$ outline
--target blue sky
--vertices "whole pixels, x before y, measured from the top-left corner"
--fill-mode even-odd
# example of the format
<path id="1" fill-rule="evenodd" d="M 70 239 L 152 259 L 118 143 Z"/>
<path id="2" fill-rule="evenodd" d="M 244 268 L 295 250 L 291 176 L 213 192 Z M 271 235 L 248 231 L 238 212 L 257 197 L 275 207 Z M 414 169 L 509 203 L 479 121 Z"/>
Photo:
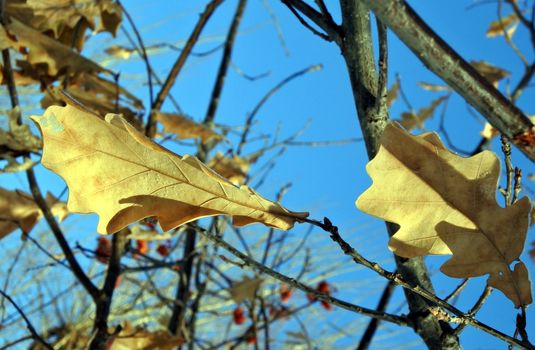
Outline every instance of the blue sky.
<path id="1" fill-rule="evenodd" d="M 322 40 L 300 25 L 287 8 L 277 1 L 249 0 L 233 54 L 233 64 L 251 76 L 270 72 L 267 77 L 251 82 L 230 70 L 215 122 L 238 127 L 263 95 L 286 76 L 311 65 L 322 64 L 323 70 L 309 73 L 293 81 L 271 98 L 258 115 L 253 135 L 272 134 L 280 127 L 282 139 L 308 126 L 299 141 L 345 140 L 361 136 L 344 61 L 336 45 Z M 338 226 L 344 237 L 364 255 L 380 261 L 392 270 L 393 264 L 386 246 L 387 236 L 381 222 L 356 210 L 354 200 L 372 183 L 365 171 L 367 159 L 363 143 L 358 142 L 339 146 L 319 147 L 290 147 L 274 168 L 269 178 L 258 191 L 267 197 L 273 199 L 281 186 L 291 181 L 293 185 L 283 200 L 284 206 L 297 211 L 310 211 L 311 218 L 320 219 L 327 216 Z M 489 22 L 496 19 L 496 4 L 490 3 L 467 9 L 474 2 L 457 0 L 445 2 L 417 0 L 409 2 L 428 24 L 468 60 L 484 60 L 512 72 L 510 82 L 513 87 L 523 72 L 521 63 L 502 38 L 488 39 L 484 35 Z M 180 46 L 185 42 L 206 1 L 174 2 L 163 0 L 147 2 L 129 0 L 123 2 L 139 27 L 147 46 L 163 43 L 171 43 Z M 206 57 L 191 57 L 172 90 L 183 111 L 196 120 L 203 120 L 219 61 L 219 52 Z M 399 74 L 405 94 L 416 110 L 425 106 L 443 93 L 425 91 L 417 86 L 418 81 L 441 82 L 389 31 L 389 87 L 394 81 L 395 74 Z M 125 62 L 105 62 L 103 50 L 113 44 L 130 46 L 120 31 L 116 40 L 105 34 L 92 38 L 87 52 L 89 56 L 108 64 L 111 69 L 121 72 L 121 82 L 147 101 L 147 88 L 142 83 L 145 71 L 141 61 L 134 58 Z M 477 145 L 482 124 L 468 113 L 466 103 L 455 94 L 450 100 L 445 118 L 446 126 L 453 143 L 461 149 L 471 150 Z M 479 314 L 480 319 L 510 335 L 514 330 L 514 310 L 511 303 L 496 290 Z M 204 52 L 222 43 L 237 1 L 226 1 L 210 21 L 194 51 Z M 366 278 L 381 286 L 383 282 L 366 273 L 340 275 L 337 281 L 345 288 L 337 294 L 343 298 L 362 293 L 368 296 L 361 301 L 366 306 L 374 306 L 378 296 L 359 290 L 370 286 L 359 286 L 359 279 Z M 468 329 L 461 336 L 466 349 L 502 349 L 505 345 L 479 331 Z M 438 294 L 443 297 L 459 282 L 442 276 L 438 270 L 443 258 L 428 258 Z M 165 49 L 151 54 L 151 64 L 162 79 L 176 59 L 177 52 Z M 464 310 L 473 303 L 484 286 L 484 277 L 471 282 L 458 303 Z M 44 187 L 58 194 L 64 186 L 58 178 L 45 171 L 40 172 Z M 533 90 L 528 88 L 518 104 L 527 114 L 535 114 Z M 535 172 L 532 163 L 515 150 L 512 161 L 527 174 Z M 521 29 L 514 36 L 516 44 L 532 59 L 527 33 Z M 391 117 L 396 120 L 408 107 L 398 98 L 391 110 Z M 265 2 L 274 13 L 284 39 L 282 44 Z M 437 130 L 438 114 L 426 124 L 426 131 Z M 336 311 L 340 316 L 340 325 L 355 318 L 344 311 Z M 337 1 L 326 1 L 335 18 L 339 17 Z M 410 344 L 418 338 L 409 331 L 404 333 L 403 343 Z M 9 177 L 7 187 L 19 187 L 21 177 Z M 335 248 L 326 250 L 318 248 L 316 254 L 343 254 Z M 398 289 L 390 310 L 395 309 L 403 300 Z M 524 259 L 533 277 L 535 271 L 533 263 L 524 253 Z M 179 154 L 195 152 L 193 148 L 181 147 L 174 149 Z M 535 314 L 528 308 L 528 327 L 535 322 Z M 166 103 L 162 110 L 173 112 L 172 104 Z M 500 82 L 500 89 L 504 92 L 508 82 Z M 531 232 L 527 238 L 528 244 L 535 238 Z M 504 6 L 504 15 L 510 14 L 509 8 Z M 256 146 L 252 145 L 245 150 L 254 151 Z M 95 224 L 94 216 L 86 225 Z M 493 150 L 500 150 L 495 142 Z M 533 185 L 525 178 L 527 186 Z"/>

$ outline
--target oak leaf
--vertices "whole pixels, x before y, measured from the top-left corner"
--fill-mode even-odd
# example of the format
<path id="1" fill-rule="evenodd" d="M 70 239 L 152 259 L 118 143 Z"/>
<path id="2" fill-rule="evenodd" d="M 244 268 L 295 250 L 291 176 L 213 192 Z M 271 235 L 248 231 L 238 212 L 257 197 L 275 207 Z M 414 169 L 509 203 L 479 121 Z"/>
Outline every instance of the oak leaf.
<path id="1" fill-rule="evenodd" d="M 125 322 L 120 333 L 111 337 L 107 344 L 107 349 L 112 350 L 171 350 L 185 343 L 183 337 L 171 335 L 168 331 L 158 331 L 152 332 L 139 328 L 133 327 L 129 322 Z"/>
<path id="2" fill-rule="evenodd" d="M 428 91 L 439 92 L 444 91 L 448 92 L 452 91 L 451 87 L 447 86 L 449 85 L 434 84 L 421 81 L 417 83 L 421 88 Z"/>
<path id="3" fill-rule="evenodd" d="M 247 186 L 237 187 L 213 171 L 194 157 L 188 155 L 180 156 L 162 147 L 143 135 L 118 115 L 109 114 L 103 119 L 75 106 L 69 105 L 65 107 L 53 106 L 48 108 L 43 116 L 32 116 L 33 120 L 38 124 L 44 140 L 42 164 L 63 177 L 69 188 L 69 211 L 83 213 L 97 213 L 99 217 L 98 233 L 113 233 L 140 219 L 151 216 L 157 217 L 163 230 L 167 231 L 180 225 L 204 217 L 224 214 L 232 216 L 234 225 L 241 226 L 256 222 L 284 230 L 291 228 L 296 220 L 306 217 L 308 213 L 291 212 L 277 203 L 266 200 Z"/>
<path id="4" fill-rule="evenodd" d="M 489 38 L 500 36 L 503 36 L 505 31 L 508 37 L 511 38 L 515 32 L 519 23 L 519 19 L 516 13 L 511 13 L 513 14 L 508 15 L 490 23 L 485 35 Z"/>
<path id="5" fill-rule="evenodd" d="M 469 158 L 460 157 L 447 150 L 436 133 L 426 133 L 413 137 L 396 124 L 388 124 L 381 139 L 381 146 L 375 158 L 368 163 L 366 169 L 374 183 L 357 200 L 356 204 L 359 209 L 369 214 L 400 225 L 398 232 L 390 239 L 389 248 L 396 254 L 407 258 L 428 255 L 453 255 L 441 268 L 442 272 L 451 277 L 464 278 L 490 274 L 488 284 L 502 291 L 517 307 L 531 303 L 531 290 L 526 268 L 522 262 L 517 262 L 512 271 L 510 265 L 519 258 L 523 248 L 527 230 L 530 201 L 526 196 L 509 207 L 503 208 L 498 205 L 495 198 L 500 166 L 498 158 L 492 152 L 486 151 Z"/>
<path id="6" fill-rule="evenodd" d="M 386 99 L 386 103 L 388 107 L 391 107 L 398 97 L 399 91 L 400 86 L 398 81 L 396 81 L 390 88 L 389 90 L 388 88 Z"/>
<path id="7" fill-rule="evenodd" d="M 90 28 L 97 31 L 107 31 L 115 35 L 122 18 L 122 10 L 119 4 L 112 0 L 101 0 L 97 1 L 87 0 L 11 0 L 6 2 L 6 14 L 10 17 L 12 17 L 31 26 L 41 32 L 47 32 L 51 31 L 57 40 L 64 35 L 66 31 L 73 31 L 81 21 L 85 28 Z M 79 32 L 83 38 L 83 32 L 78 28 Z"/>
<path id="8" fill-rule="evenodd" d="M 511 75 L 511 73 L 501 68 L 484 61 L 470 61 L 470 64 L 486 79 L 497 88 L 499 81 Z"/>
<path id="9" fill-rule="evenodd" d="M 29 233 L 38 222 L 43 215 L 41 211 L 30 195 L 21 191 L 10 191 L 0 187 L 0 240 L 12 232 L 19 228 L 25 233 Z M 50 207 L 53 214 L 61 221 L 68 215 L 66 204 L 58 200 L 48 193 L 46 200 Z"/>
<path id="10" fill-rule="evenodd" d="M 218 151 L 215 156 L 210 159 L 208 166 L 216 172 L 230 181 L 236 184 L 240 184 L 244 182 L 246 176 L 249 170 L 250 164 L 249 160 L 235 155 L 231 158 L 227 157 L 222 153 Z"/>
<path id="11" fill-rule="evenodd" d="M 263 281 L 262 279 L 258 278 L 253 278 L 245 277 L 241 280 L 233 283 L 232 287 L 228 289 L 229 294 L 236 304 L 239 304 L 244 301 L 252 301 L 255 297 L 257 291 L 260 287 Z"/>
<path id="12" fill-rule="evenodd" d="M 425 121 L 433 116 L 436 109 L 441 104 L 446 100 L 447 100 L 448 96 L 442 96 L 432 101 L 429 106 L 424 107 L 419 109 L 417 113 L 410 112 L 406 112 L 402 113 L 400 123 L 404 128 L 408 130 L 419 129 L 423 129 Z"/>
<path id="13" fill-rule="evenodd" d="M 159 122 L 164 126 L 164 132 L 175 134 L 178 139 L 183 139 L 200 138 L 204 144 L 212 140 L 221 140 L 223 137 L 215 132 L 210 128 L 204 125 L 198 123 L 182 115 L 176 114 L 166 113 L 155 111 L 154 115 Z"/>
<path id="14" fill-rule="evenodd" d="M 102 72 L 107 70 L 94 62 L 80 55 L 69 47 L 54 39 L 45 35 L 21 22 L 13 18 L 10 23 L 4 27 L 18 38 L 15 40 L 8 37 L 9 43 L 2 43 L 1 47 L 8 45 L 22 52 L 29 51 L 25 55 L 28 62 L 32 65 L 45 65 L 47 74 L 51 76 L 55 76 L 61 73 L 71 75 L 83 72 Z"/>

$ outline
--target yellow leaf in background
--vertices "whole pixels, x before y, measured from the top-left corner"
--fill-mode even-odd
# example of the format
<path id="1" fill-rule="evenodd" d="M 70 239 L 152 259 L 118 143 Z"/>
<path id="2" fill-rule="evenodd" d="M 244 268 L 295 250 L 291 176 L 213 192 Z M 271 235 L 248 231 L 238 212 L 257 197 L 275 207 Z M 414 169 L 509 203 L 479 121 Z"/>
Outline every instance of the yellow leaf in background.
<path id="1" fill-rule="evenodd" d="M 411 112 L 406 112 L 402 113 L 400 123 L 404 128 L 408 130 L 419 129 L 423 129 L 425 121 L 433 116 L 436 108 L 446 100 L 447 100 L 448 96 L 442 96 L 432 101 L 430 105 L 426 107 L 422 108 L 415 114 Z"/>
<path id="2" fill-rule="evenodd" d="M 499 133 L 490 123 L 486 122 L 485 123 L 483 130 L 480 133 L 481 136 L 486 139 L 489 140 L 494 137 Z"/>
<path id="3" fill-rule="evenodd" d="M 260 287 L 263 281 L 262 279 L 258 278 L 253 278 L 245 277 L 240 281 L 233 283 L 232 287 L 227 290 L 236 304 L 240 304 L 242 302 L 246 300 L 251 301 L 255 298 L 256 292 Z"/>
<path id="4" fill-rule="evenodd" d="M 122 10 L 119 4 L 112 0 L 101 0 L 97 1 L 89 0 L 11 0 L 6 2 L 6 12 L 9 16 L 27 24 L 41 32 L 52 31 L 56 39 L 61 37 L 65 31 L 72 30 L 78 25 L 79 21 L 83 21 L 90 28 L 97 31 L 107 31 L 115 35 L 122 18 Z"/>
<path id="5" fill-rule="evenodd" d="M 486 36 L 490 38 L 498 36 L 504 36 L 504 28 L 507 33 L 510 39 L 513 36 L 519 23 L 519 19 L 515 12 L 511 14 L 496 21 L 491 22 L 486 32 Z"/>
<path id="6" fill-rule="evenodd" d="M 106 53 L 112 56 L 125 60 L 129 59 L 131 55 L 135 53 L 135 51 L 136 50 L 117 45 L 113 45 L 111 46 L 105 50 Z"/>
<path id="7" fill-rule="evenodd" d="M 182 115 L 166 113 L 155 111 L 154 113 L 156 118 L 164 127 L 164 132 L 175 134 L 178 139 L 195 139 L 200 138 L 204 144 L 212 140 L 220 140 L 224 138 L 206 126 L 198 123 Z"/>
<path id="8" fill-rule="evenodd" d="M 124 322 L 123 328 L 119 334 L 114 336 L 108 341 L 106 349 L 113 350 L 172 350 L 185 343 L 182 337 L 172 335 L 167 331 L 160 331 L 152 332 L 139 328 L 135 328 L 128 322 Z"/>
<path id="9" fill-rule="evenodd" d="M 388 107 L 391 107 L 393 103 L 397 100 L 399 91 L 399 84 L 397 80 L 390 88 L 387 93 L 386 102 Z"/>
<path id="10" fill-rule="evenodd" d="M 454 255 L 441 268 L 442 272 L 451 277 L 463 278 L 491 274 L 487 284 L 502 291 L 517 306 L 531 304 L 531 291 L 526 269 L 522 262 L 517 262 L 513 270 L 509 267 L 520 255 L 524 246 L 528 224 L 530 201 L 526 196 L 508 208 L 500 208 L 495 199 L 500 166 L 498 158 L 492 152 L 486 151 L 469 158 L 460 157 L 447 150 L 435 133 L 427 133 L 413 137 L 394 123 L 388 124 L 381 139 L 381 146 L 375 158 L 368 163 L 366 169 L 374 183 L 357 200 L 356 204 L 359 209 L 369 214 L 400 225 L 400 229 L 390 240 L 389 247 L 395 254 L 405 257 L 412 257 L 428 255 Z"/>
<path id="11" fill-rule="evenodd" d="M 38 124 L 44 140 L 42 164 L 63 177 L 69 188 L 69 211 L 83 213 L 97 213 L 99 217 L 98 233 L 113 233 L 145 217 L 156 216 L 163 230 L 166 231 L 199 218 L 223 214 L 232 216 L 234 225 L 241 226 L 256 222 L 284 230 L 290 229 L 296 221 L 309 214 L 289 211 L 277 203 L 266 200 L 247 186 L 237 187 L 210 169 L 196 158 L 188 155 L 182 156 L 173 153 L 150 140 L 125 121 L 121 116 L 108 114 L 104 120 L 74 106 L 68 105 L 64 107 L 53 106 L 48 108 L 43 116 L 32 116 L 33 120 Z"/>
<path id="12" fill-rule="evenodd" d="M 60 73 L 69 75 L 76 74 L 83 72 L 91 72 L 95 73 L 107 71 L 105 69 L 94 62 L 82 56 L 67 46 L 54 39 L 47 36 L 15 19 L 11 19 L 11 23 L 5 26 L 6 29 L 17 37 L 17 40 L 10 40 L 10 46 L 20 50 L 30 50 L 25 56 L 31 65 L 45 64 L 47 68 L 48 75 L 55 76 Z"/>
<path id="13" fill-rule="evenodd" d="M 125 119 L 140 131 L 142 127 L 140 120 L 140 111 L 144 108 L 142 102 L 125 89 L 119 86 L 118 91 L 115 83 L 91 74 L 82 73 L 69 81 L 69 86 L 66 92 L 79 103 L 96 114 L 100 115 L 104 115 L 108 113 L 121 113 Z M 52 105 L 64 105 L 68 100 L 65 95 L 60 92 L 62 90 L 56 87 L 50 87 L 46 91 L 41 101 L 41 107 L 46 108 Z"/>
<path id="14" fill-rule="evenodd" d="M 224 154 L 218 151 L 216 155 L 209 160 L 208 166 L 216 172 L 230 181 L 236 184 L 240 184 L 244 182 L 246 176 L 249 170 L 250 164 L 248 160 L 235 155 L 231 158 L 225 157 Z"/>
<path id="15" fill-rule="evenodd" d="M 41 140 L 32 134 L 28 125 L 18 125 L 17 118 L 20 113 L 18 105 L 16 108 L 8 112 L 9 124 L 9 130 L 0 129 L 0 150 L 1 152 L 4 148 L 10 151 L 25 152 L 38 152 L 41 148 Z"/>
<path id="16" fill-rule="evenodd" d="M 19 228 L 25 233 L 29 233 L 41 218 L 42 214 L 39 208 L 30 195 L 21 191 L 9 191 L 0 187 L 0 239 L 4 237 Z M 58 200 L 48 193 L 46 200 L 50 207 L 53 214 L 61 221 L 68 215 L 66 204 Z"/>
<path id="17" fill-rule="evenodd" d="M 153 241 L 158 240 L 165 240 L 173 238 L 172 234 L 166 233 L 156 233 L 155 231 L 151 230 L 146 230 L 142 229 L 139 225 L 135 226 L 130 229 L 130 234 L 128 235 L 128 239 L 135 240 Z"/>
<path id="18" fill-rule="evenodd" d="M 470 63 L 480 74 L 497 88 L 499 81 L 511 75 L 511 73 L 499 67 L 492 65 L 487 62 L 483 61 L 470 61 Z"/>
<path id="19" fill-rule="evenodd" d="M 425 82 L 420 81 L 419 83 L 418 81 L 418 85 L 425 90 L 430 91 L 439 92 L 443 91 L 447 91 L 448 92 L 453 90 L 448 86 L 447 85 L 433 84 Z"/>

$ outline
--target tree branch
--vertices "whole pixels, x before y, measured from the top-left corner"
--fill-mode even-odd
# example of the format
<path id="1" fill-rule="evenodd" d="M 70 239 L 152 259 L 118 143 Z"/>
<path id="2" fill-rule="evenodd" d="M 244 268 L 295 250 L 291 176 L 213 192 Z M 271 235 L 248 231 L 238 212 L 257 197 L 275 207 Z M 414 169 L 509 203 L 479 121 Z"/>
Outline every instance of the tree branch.
<path id="1" fill-rule="evenodd" d="M 243 265 L 268 275 L 282 282 L 287 284 L 291 287 L 301 290 L 306 293 L 312 295 L 318 299 L 323 300 L 344 309 L 389 322 L 402 326 L 411 326 L 411 322 L 404 317 L 377 311 L 356 305 L 350 303 L 320 292 L 315 289 L 304 284 L 291 277 L 282 274 L 254 260 L 238 250 L 221 238 L 197 226 L 196 230 L 213 243 L 221 247 L 243 261 Z"/>
<path id="2" fill-rule="evenodd" d="M 531 160 L 535 162 L 535 129 L 532 122 L 515 106 L 505 97 L 473 67 L 456 52 L 422 20 L 404 0 L 365 0 L 364 2 L 384 24 L 388 26 L 415 54 L 427 67 L 441 78 L 487 119 L 498 130 L 509 139 Z"/>
<path id="3" fill-rule="evenodd" d="M 224 0 L 212 0 L 205 8 L 192 32 L 179 56 L 175 62 L 163 85 L 158 93 L 153 105 L 151 106 L 151 110 L 147 124 L 147 133 L 151 138 L 154 134 L 156 129 L 156 121 L 154 118 L 154 111 L 160 110 L 174 83 L 177 77 L 184 65 L 200 35 L 212 14 L 214 13 L 217 8 Z"/>
<path id="4" fill-rule="evenodd" d="M 300 0 L 281 0 L 282 3 L 285 4 L 301 23 L 315 34 L 328 41 L 333 41 L 339 44 L 340 46 L 342 39 L 340 26 L 335 23 L 328 12 L 324 13 L 327 10 L 323 3 L 321 7 L 322 12 L 319 12 L 306 3 Z M 299 11 L 313 22 L 327 34 L 319 32 L 313 28 L 301 17 L 297 11 Z"/>

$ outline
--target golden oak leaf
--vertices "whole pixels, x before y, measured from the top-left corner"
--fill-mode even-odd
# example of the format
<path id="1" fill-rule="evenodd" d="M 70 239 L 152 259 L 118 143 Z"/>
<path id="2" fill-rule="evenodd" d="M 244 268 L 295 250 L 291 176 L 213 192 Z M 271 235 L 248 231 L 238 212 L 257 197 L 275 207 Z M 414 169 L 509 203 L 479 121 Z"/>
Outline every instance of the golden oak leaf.
<path id="1" fill-rule="evenodd" d="M 108 113 L 120 113 L 131 124 L 135 126 L 140 131 L 142 127 L 138 113 L 131 109 L 142 110 L 143 106 L 142 102 L 125 89 L 119 86 L 119 95 L 117 95 L 117 88 L 114 83 L 105 79 L 90 74 L 82 73 L 69 81 L 69 86 L 66 92 L 79 103 L 96 114 L 100 115 L 104 115 Z M 55 87 L 48 87 L 41 102 L 41 107 L 46 108 L 52 105 L 63 105 L 68 101 L 60 88 Z"/>
<path id="2" fill-rule="evenodd" d="M 501 19 L 491 22 L 487 30 L 486 35 L 488 38 L 499 36 L 504 36 L 504 30 L 506 31 L 507 35 L 511 38 L 515 31 L 519 23 L 519 19 L 515 12 L 509 15 L 501 18 Z"/>
<path id="3" fill-rule="evenodd" d="M 486 139 L 489 140 L 496 136 L 499 133 L 490 123 L 486 122 L 483 129 L 480 133 L 481 136 Z"/>
<path id="4" fill-rule="evenodd" d="M 511 271 L 510 266 L 521 254 L 526 236 L 530 201 L 526 196 L 507 208 L 499 207 L 495 198 L 500 166 L 498 158 L 492 152 L 486 151 L 469 158 L 460 157 L 447 150 L 435 133 L 427 133 L 413 137 L 396 124 L 388 124 L 381 139 L 381 146 L 375 158 L 368 163 L 366 169 L 374 183 L 357 200 L 356 204 L 359 209 L 369 214 L 400 225 L 398 232 L 390 239 L 389 248 L 397 255 L 407 257 L 454 254 L 441 268 L 442 272 L 451 277 L 464 278 L 490 274 L 488 284 L 501 290 L 517 306 L 531 304 L 531 294 L 527 272 L 520 261 Z"/>
<path id="5" fill-rule="evenodd" d="M 117 45 L 113 45 L 111 46 L 105 50 L 106 53 L 112 56 L 119 58 L 123 60 L 127 60 L 137 51 L 134 49 L 129 48 L 122 46 Z"/>
<path id="6" fill-rule="evenodd" d="M 153 230 L 148 230 L 142 229 L 139 225 L 131 228 L 127 239 L 136 240 L 152 241 L 159 240 L 167 240 L 172 238 L 173 236 L 169 233 L 162 233 L 164 234 L 157 233 Z"/>
<path id="7" fill-rule="evenodd" d="M 404 128 L 408 130 L 419 129 L 423 129 L 425 121 L 433 116 L 436 108 L 448 98 L 447 96 L 442 96 L 432 101 L 430 105 L 426 107 L 419 109 L 417 113 L 410 112 L 406 112 L 402 113 L 400 123 Z"/>
<path id="8" fill-rule="evenodd" d="M 156 215 L 162 228 L 166 231 L 185 223 L 204 217 L 224 214 L 232 216 L 235 226 L 241 226 L 256 222 L 285 230 L 290 229 L 297 220 L 309 214 L 288 211 L 278 203 L 268 201 L 246 186 L 237 187 L 210 169 L 196 158 L 188 155 L 180 156 L 162 147 L 143 135 L 118 115 L 108 114 L 104 120 L 74 106 L 69 105 L 65 107 L 53 106 L 48 108 L 43 116 L 32 116 L 33 120 L 38 124 L 44 140 L 42 164 L 64 178 L 70 190 L 68 204 L 70 212 L 97 213 L 99 217 L 98 233 L 113 233 L 142 218 Z"/>
<path id="9" fill-rule="evenodd" d="M 215 132 L 207 126 L 198 123 L 182 115 L 166 113 L 155 111 L 154 113 L 156 118 L 164 127 L 164 132 L 175 134 L 178 139 L 200 138 L 204 144 L 212 140 L 221 140 L 223 137 Z"/>
<path id="10" fill-rule="evenodd" d="M 0 187 L 0 239 L 4 237 L 19 228 L 25 233 L 29 233 L 41 218 L 42 214 L 39 208 L 30 195 L 21 191 L 9 191 Z M 50 207 L 53 214 L 61 221 L 67 216 L 68 212 L 66 208 L 66 204 L 58 200 L 48 193 L 46 200 Z"/>
<path id="11" fill-rule="evenodd" d="M 124 322 L 123 328 L 119 334 L 114 336 L 108 341 L 106 349 L 113 350 L 172 350 L 184 343 L 184 339 L 179 336 L 175 336 L 166 331 L 160 331 L 152 332 L 139 328 L 134 327 L 128 322 Z"/>
<path id="12" fill-rule="evenodd" d="M 246 159 L 235 155 L 231 158 L 223 156 L 224 154 L 218 151 L 216 155 L 209 160 L 208 166 L 216 172 L 230 181 L 236 184 L 239 184 L 244 182 L 246 176 L 250 166 L 250 162 Z"/>
<path id="13" fill-rule="evenodd" d="M 395 102 L 398 97 L 399 89 L 399 84 L 397 80 L 390 88 L 387 92 L 386 101 L 387 106 L 390 107 Z"/>
<path id="14" fill-rule="evenodd" d="M 34 136 L 27 125 L 19 125 L 17 122 L 18 115 L 20 114 L 20 110 L 18 106 L 16 108 L 8 112 L 9 122 L 9 130 L 7 131 L 0 129 L 0 148 L 6 148 L 11 151 L 18 152 L 38 152 L 41 148 L 41 140 Z"/>
<path id="15" fill-rule="evenodd" d="M 10 40 L 10 45 L 19 50 L 28 50 L 29 52 L 25 55 L 28 62 L 32 65 L 46 65 L 48 75 L 53 76 L 60 74 L 78 74 L 82 72 L 94 72 L 96 73 L 106 71 L 103 67 L 73 51 L 70 47 L 59 42 L 54 39 L 47 36 L 19 21 L 15 19 L 11 19 L 11 23 L 5 26 L 6 29 L 17 37 L 17 40 Z"/>
<path id="16" fill-rule="evenodd" d="M 237 282 L 234 282 L 232 286 L 228 290 L 232 299 L 233 299 L 236 304 L 240 304 L 242 302 L 246 300 L 251 301 L 255 298 L 256 292 L 261 285 L 263 280 L 259 278 L 254 278 L 244 277 L 243 279 Z"/>
<path id="17" fill-rule="evenodd" d="M 486 79 L 496 87 L 498 87 L 499 81 L 511 75 L 511 73 L 499 67 L 492 65 L 487 62 L 483 61 L 470 61 L 470 64 Z"/>
<path id="18" fill-rule="evenodd" d="M 417 84 L 423 89 L 429 91 L 439 92 L 442 91 L 452 91 L 452 89 L 447 85 L 434 84 L 421 81 Z"/>
<path id="19" fill-rule="evenodd" d="M 99 31 L 107 31 L 115 35 L 122 18 L 122 11 L 120 5 L 116 2 L 112 0 L 101 0 L 97 1 L 91 0 L 9 0 L 6 5 L 6 12 L 10 17 L 14 17 L 41 32 L 52 31 L 56 39 L 59 39 L 65 31 L 74 29 L 80 21 L 85 22 L 87 27 Z M 84 36 L 82 31 L 80 36 Z"/>

